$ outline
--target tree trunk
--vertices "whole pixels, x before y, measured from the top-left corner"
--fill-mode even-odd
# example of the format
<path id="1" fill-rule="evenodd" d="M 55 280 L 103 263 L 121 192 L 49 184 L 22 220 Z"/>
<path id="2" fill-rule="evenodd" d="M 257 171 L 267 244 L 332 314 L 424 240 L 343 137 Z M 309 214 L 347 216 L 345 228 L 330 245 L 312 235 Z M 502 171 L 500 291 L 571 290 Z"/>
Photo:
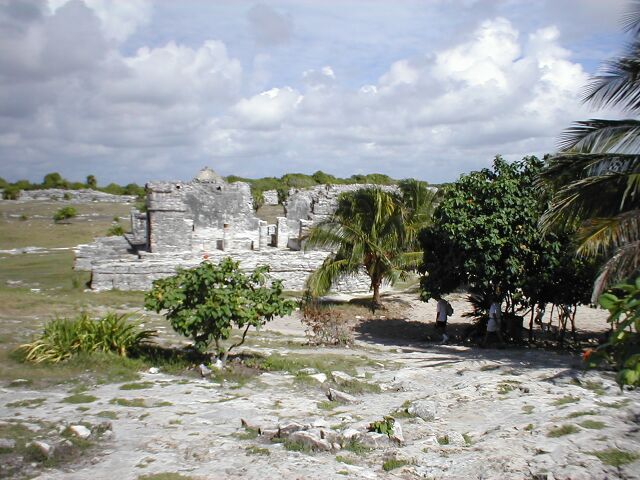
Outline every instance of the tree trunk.
<path id="1" fill-rule="evenodd" d="M 378 306 L 380 305 L 380 281 L 375 281 L 373 282 L 372 283 L 373 295 L 373 299 L 372 300 L 374 309 Z"/>
<path id="2" fill-rule="evenodd" d="M 533 329 L 534 319 L 535 303 L 532 307 L 531 315 L 529 325 L 529 342 L 532 342 L 533 338 Z"/>

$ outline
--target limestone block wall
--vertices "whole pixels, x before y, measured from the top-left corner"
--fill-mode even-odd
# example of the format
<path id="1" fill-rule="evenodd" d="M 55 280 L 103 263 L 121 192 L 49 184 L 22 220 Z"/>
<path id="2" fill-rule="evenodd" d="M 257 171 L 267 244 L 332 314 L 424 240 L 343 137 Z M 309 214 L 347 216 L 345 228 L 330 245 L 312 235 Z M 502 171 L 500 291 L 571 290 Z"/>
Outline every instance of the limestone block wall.
<path id="1" fill-rule="evenodd" d="M 265 205 L 278 205 L 279 201 L 278 200 L 278 194 L 276 190 L 268 190 L 263 192 L 263 200 Z"/>
<path id="2" fill-rule="evenodd" d="M 202 257 L 190 256 L 146 254 L 139 260 L 134 254 L 116 261 L 107 259 L 95 261 L 92 266 L 92 289 L 100 291 L 113 289 L 128 290 L 147 290 L 151 288 L 153 280 L 173 275 L 179 267 L 188 268 L 195 266 L 202 261 Z M 315 251 L 306 253 L 275 249 L 265 251 L 255 252 L 245 250 L 229 252 L 216 251 L 208 255 L 210 261 L 216 262 L 229 255 L 235 260 L 240 262 L 241 268 L 250 271 L 261 265 L 270 265 L 272 278 L 282 280 L 286 290 L 301 291 L 309 274 L 318 268 L 326 257 L 327 253 Z M 337 283 L 334 291 L 365 292 L 369 291 L 369 279 L 363 274 L 354 278 L 346 278 Z"/>

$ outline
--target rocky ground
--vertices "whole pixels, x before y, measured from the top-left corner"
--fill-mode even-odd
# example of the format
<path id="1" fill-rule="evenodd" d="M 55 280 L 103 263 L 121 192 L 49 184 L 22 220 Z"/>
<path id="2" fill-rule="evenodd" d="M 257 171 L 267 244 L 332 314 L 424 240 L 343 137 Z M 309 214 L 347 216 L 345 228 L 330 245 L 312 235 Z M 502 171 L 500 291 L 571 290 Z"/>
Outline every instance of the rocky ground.
<path id="1" fill-rule="evenodd" d="M 42 479 L 231 478 L 263 479 L 404 478 L 586 479 L 640 478 L 640 392 L 619 390 L 610 372 L 582 370 L 579 355 L 524 348 L 488 349 L 424 341 L 435 315 L 433 305 L 420 303 L 407 296 L 403 319 L 392 312 L 362 322 L 356 328 L 356 343 L 350 348 L 323 349 L 305 346 L 304 330 L 296 316 L 277 321 L 253 339 L 245 351 L 247 356 L 262 354 L 280 366 L 268 372 L 252 371 L 250 375 L 226 377 L 175 376 L 153 369 L 141 373 L 136 382 L 33 389 L 25 382 L 15 381 L 0 388 L 0 476 L 35 476 Z M 606 329 L 603 312 L 585 309 L 579 313 L 580 334 L 594 336 Z M 462 298 L 452 298 L 455 310 L 451 330 L 468 321 L 461 315 L 469 308 Z M 368 431 L 375 422 L 379 433 Z M 164 472 L 177 475 L 153 477 Z"/>

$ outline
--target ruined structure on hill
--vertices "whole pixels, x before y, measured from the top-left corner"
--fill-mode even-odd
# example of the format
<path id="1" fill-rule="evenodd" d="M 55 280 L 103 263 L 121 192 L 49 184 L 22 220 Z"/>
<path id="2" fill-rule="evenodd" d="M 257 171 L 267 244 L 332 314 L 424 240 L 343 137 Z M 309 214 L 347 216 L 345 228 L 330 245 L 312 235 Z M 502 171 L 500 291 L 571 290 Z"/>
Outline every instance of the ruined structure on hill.
<path id="1" fill-rule="evenodd" d="M 147 184 L 147 212 L 131 211 L 132 232 L 122 237 L 99 238 L 92 244 L 79 246 L 76 250 L 76 269 L 92 271 L 91 288 L 97 290 L 119 289 L 124 290 L 142 290 L 150 288 L 152 281 L 175 273 L 177 268 L 195 266 L 205 258 L 216 261 L 228 255 L 241 263 L 242 268 L 252 269 L 259 265 L 269 265 L 273 277 L 283 280 L 286 290 L 301 290 L 308 275 L 321 265 L 329 252 L 323 251 L 302 251 L 309 229 L 334 211 L 340 193 L 366 187 L 368 185 L 322 185 L 302 190 L 292 190 L 285 206 L 286 217 L 278 217 L 275 224 L 269 225 L 255 215 L 250 186 L 242 182 L 228 183 L 211 169 L 205 168 L 190 182 L 151 182 Z M 339 291 L 366 291 L 369 287 L 368 277 L 347 278 L 334 288 Z M 389 190 L 396 187 L 382 187 Z"/>

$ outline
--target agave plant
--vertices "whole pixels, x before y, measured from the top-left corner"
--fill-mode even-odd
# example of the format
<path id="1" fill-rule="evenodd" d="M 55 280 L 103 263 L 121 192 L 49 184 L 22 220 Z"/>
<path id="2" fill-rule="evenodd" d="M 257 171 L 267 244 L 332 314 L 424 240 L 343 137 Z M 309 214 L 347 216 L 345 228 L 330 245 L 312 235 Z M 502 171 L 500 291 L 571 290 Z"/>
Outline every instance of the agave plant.
<path id="1" fill-rule="evenodd" d="M 73 319 L 61 318 L 56 318 L 47 323 L 44 328 L 43 334 L 32 342 L 19 347 L 25 354 L 25 360 L 35 363 L 57 363 L 68 359 L 77 353 L 111 352 L 124 357 L 156 335 L 155 331 L 149 330 L 138 330 L 133 324 L 128 322 L 130 316 L 123 314 L 109 313 L 97 321 L 92 320 L 87 313 L 83 312 Z"/>

